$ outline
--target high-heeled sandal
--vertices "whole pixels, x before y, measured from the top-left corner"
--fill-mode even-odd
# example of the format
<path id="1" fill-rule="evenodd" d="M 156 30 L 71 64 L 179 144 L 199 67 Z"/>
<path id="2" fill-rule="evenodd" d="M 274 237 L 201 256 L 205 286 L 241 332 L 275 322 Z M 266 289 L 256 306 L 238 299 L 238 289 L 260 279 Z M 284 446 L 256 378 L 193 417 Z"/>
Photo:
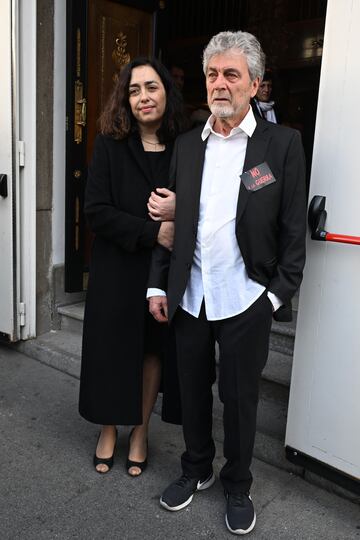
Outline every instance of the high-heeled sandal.
<path id="1" fill-rule="evenodd" d="M 148 462 L 147 456 L 146 458 L 143 462 L 139 462 L 133 461 L 128 458 L 127 457 L 126 465 L 127 473 L 132 477 L 136 477 L 141 475 L 145 470 L 147 466 Z M 128 439 L 128 448 L 127 455 L 129 455 L 130 451 L 131 437 L 134 431 L 135 427 L 130 431 L 130 433 Z M 135 467 L 140 469 L 140 473 L 138 474 L 132 474 L 128 471 L 133 467 Z M 148 440 L 147 442 L 147 454 L 148 452 Z"/>
<path id="2" fill-rule="evenodd" d="M 108 458 L 99 458 L 96 454 L 96 450 L 95 451 L 93 459 L 93 463 L 96 471 L 100 474 L 104 474 L 108 473 L 113 466 L 114 460 L 114 455 L 116 450 L 118 433 L 117 429 L 115 430 L 116 434 L 115 442 L 112 455 Z M 102 471 L 97 469 L 97 465 L 100 465 L 98 464 L 103 464 L 107 466 L 109 468 L 105 471 Z M 100 431 L 97 441 L 96 448 L 97 448 L 98 443 L 101 435 Z"/>

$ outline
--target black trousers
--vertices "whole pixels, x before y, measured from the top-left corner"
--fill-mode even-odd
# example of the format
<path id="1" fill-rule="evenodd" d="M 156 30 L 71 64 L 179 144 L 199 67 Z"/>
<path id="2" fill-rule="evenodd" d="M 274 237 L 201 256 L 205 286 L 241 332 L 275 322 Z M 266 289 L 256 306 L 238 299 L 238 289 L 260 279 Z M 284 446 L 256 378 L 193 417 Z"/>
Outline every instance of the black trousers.
<path id="1" fill-rule="evenodd" d="M 272 316 L 272 305 L 265 292 L 253 305 L 240 315 L 219 321 L 207 321 L 203 302 L 199 318 L 195 318 L 179 307 L 174 318 L 177 347 L 177 357 L 182 407 L 183 431 L 186 449 L 181 458 L 183 472 L 192 477 L 202 477 L 210 473 L 215 452 L 215 447 L 212 436 L 212 386 L 216 379 L 215 364 L 215 340 L 219 343 L 220 354 L 219 371 L 219 394 L 224 406 L 223 413 L 224 439 L 224 455 L 226 462 L 220 473 L 220 478 L 226 491 L 233 493 L 247 492 L 252 484 L 252 476 L 250 471 L 255 435 L 260 376 L 267 360 Z"/>

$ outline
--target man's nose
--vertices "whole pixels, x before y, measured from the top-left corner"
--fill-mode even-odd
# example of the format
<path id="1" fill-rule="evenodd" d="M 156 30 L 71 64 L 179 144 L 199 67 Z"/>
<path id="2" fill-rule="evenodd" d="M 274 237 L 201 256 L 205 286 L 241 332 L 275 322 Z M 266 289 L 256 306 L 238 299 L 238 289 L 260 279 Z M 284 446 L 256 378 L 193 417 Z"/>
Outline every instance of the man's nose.
<path id="1" fill-rule="evenodd" d="M 223 74 L 219 73 L 216 79 L 214 86 L 215 89 L 221 89 L 225 88 L 226 84 L 226 80 Z"/>

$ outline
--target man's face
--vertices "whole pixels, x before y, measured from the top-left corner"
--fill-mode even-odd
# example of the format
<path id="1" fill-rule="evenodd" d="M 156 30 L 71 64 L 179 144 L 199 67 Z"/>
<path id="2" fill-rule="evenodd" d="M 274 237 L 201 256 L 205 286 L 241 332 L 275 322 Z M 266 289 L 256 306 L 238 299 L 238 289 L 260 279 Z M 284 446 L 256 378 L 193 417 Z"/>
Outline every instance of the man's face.
<path id="1" fill-rule="evenodd" d="M 268 102 L 270 99 L 271 94 L 272 90 L 272 83 L 271 79 L 266 81 L 262 81 L 259 86 L 256 96 L 258 100 L 264 102 Z"/>
<path id="2" fill-rule="evenodd" d="M 240 123 L 248 112 L 250 99 L 255 96 L 259 85 L 259 78 L 251 81 L 245 56 L 233 48 L 223 53 L 212 56 L 209 62 L 206 73 L 206 83 L 208 104 L 211 111 L 217 118 L 226 118 Z"/>

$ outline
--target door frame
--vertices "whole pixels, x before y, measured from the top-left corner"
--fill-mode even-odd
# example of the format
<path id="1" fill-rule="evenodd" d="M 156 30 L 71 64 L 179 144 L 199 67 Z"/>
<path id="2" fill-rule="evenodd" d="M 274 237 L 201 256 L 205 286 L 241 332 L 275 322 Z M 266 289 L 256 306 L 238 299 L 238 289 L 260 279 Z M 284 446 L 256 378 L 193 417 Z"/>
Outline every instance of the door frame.
<path id="1" fill-rule="evenodd" d="M 84 238 L 83 223 L 81 219 L 81 209 L 83 205 L 83 197 L 86 174 L 86 156 L 87 130 L 79 127 L 79 133 L 78 142 L 75 142 L 74 130 L 75 88 L 82 90 L 83 99 L 86 99 L 87 91 L 87 72 L 86 68 L 87 60 L 87 22 L 88 0 L 67 0 L 67 16 L 66 69 L 67 74 L 66 91 L 66 150 L 65 173 L 65 292 L 75 292 L 83 290 L 83 244 Z M 84 103 L 84 111 L 86 111 L 86 103 Z"/>

